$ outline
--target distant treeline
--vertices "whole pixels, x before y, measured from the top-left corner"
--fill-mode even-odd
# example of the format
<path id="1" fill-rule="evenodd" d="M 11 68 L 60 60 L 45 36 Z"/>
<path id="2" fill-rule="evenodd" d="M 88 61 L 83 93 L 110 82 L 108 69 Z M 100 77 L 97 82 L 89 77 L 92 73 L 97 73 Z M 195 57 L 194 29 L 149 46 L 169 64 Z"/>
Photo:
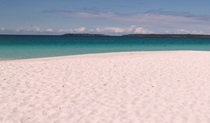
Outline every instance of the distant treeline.
<path id="1" fill-rule="evenodd" d="M 81 33 L 76 34 L 78 33 L 69 33 L 67 34 L 62 35 L 65 36 L 108 36 L 110 35 L 100 34 L 95 34 Z"/>
<path id="2" fill-rule="evenodd" d="M 122 35 L 120 36 L 131 37 L 185 37 L 200 38 L 210 38 L 210 35 L 194 34 L 125 34 L 127 35 Z M 69 33 L 67 34 L 62 35 L 65 36 L 110 36 L 112 35 L 101 34 L 97 34 L 81 33 L 76 34 L 78 33 Z"/>
<path id="3" fill-rule="evenodd" d="M 129 34 L 125 35 L 121 35 L 123 36 L 138 37 L 185 37 L 200 38 L 210 38 L 210 35 L 206 35 L 194 34 Z"/>

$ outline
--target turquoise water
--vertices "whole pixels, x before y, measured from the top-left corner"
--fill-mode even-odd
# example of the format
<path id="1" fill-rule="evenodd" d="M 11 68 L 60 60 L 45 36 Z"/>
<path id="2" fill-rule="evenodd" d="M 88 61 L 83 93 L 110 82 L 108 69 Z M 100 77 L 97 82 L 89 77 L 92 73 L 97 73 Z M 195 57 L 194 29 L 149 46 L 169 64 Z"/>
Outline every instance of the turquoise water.
<path id="1" fill-rule="evenodd" d="M 81 36 L 37 36 L 31 35 L 33 36 L 27 35 L 0 35 L 0 58 L 18 59 L 27 58 L 49 57 L 54 56 L 62 56 L 69 55 L 84 54 L 97 53 L 114 52 L 137 51 L 157 51 L 180 50 L 195 50 L 210 51 L 210 38 L 194 38 L 172 37 L 131 37 L 111 36 L 107 36 L 102 37 L 92 36 L 87 37 Z"/>

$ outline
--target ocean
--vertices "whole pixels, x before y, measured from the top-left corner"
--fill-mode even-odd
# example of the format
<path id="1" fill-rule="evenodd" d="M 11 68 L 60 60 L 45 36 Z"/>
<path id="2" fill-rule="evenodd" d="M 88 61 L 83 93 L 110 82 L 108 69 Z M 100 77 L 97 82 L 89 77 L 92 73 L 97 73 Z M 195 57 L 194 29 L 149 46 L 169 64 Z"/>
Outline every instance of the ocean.
<path id="1" fill-rule="evenodd" d="M 38 58 L 45 57 L 64 56 L 68 55 L 89 54 L 96 53 L 119 52 L 142 51 L 162 51 L 183 50 L 191 50 L 206 51 L 210 51 L 210 38 L 200 38 L 178 37 L 134 37 L 112 36 L 70 36 L 36 35 L 0 35 L 0 59 L 17 59 Z"/>

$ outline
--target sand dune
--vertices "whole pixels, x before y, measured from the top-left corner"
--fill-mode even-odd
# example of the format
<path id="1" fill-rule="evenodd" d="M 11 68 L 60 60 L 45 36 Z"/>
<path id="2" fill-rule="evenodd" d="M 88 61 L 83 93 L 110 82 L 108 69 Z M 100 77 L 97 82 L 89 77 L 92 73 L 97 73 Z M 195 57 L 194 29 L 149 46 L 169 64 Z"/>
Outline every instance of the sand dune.
<path id="1" fill-rule="evenodd" d="M 4 61 L 0 61 L 0 122 L 3 123 L 90 123 L 210 123 L 210 52 L 188 51 L 173 51 L 169 52 L 141 52 L 113 53 L 89 55 L 72 56 L 52 58 Z"/>

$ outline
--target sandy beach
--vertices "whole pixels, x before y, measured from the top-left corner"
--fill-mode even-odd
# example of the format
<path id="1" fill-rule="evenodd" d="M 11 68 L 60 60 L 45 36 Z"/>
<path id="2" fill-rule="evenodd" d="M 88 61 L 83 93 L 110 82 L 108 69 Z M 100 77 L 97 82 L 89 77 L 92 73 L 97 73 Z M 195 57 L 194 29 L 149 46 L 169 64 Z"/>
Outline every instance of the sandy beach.
<path id="1" fill-rule="evenodd" d="M 0 61 L 0 122 L 3 123 L 210 123 L 210 52 L 198 51 L 167 51 L 162 52 L 130 52 L 83 55 L 47 58 Z"/>

